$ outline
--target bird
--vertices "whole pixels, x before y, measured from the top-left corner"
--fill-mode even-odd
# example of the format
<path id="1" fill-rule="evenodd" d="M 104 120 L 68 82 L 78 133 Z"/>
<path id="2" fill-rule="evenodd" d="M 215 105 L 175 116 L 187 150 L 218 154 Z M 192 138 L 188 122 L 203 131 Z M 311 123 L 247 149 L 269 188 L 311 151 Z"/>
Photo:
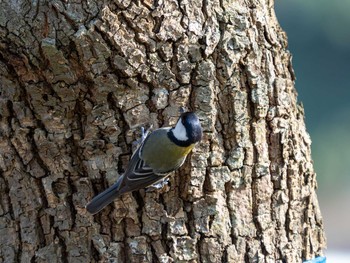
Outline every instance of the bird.
<path id="1" fill-rule="evenodd" d="M 201 141 L 203 134 L 201 124 L 197 115 L 193 112 L 182 112 L 175 126 L 176 127 L 163 127 L 146 134 L 138 147 L 134 152 L 131 157 L 127 167 L 123 175 L 119 177 L 115 183 L 104 191 L 93 198 L 86 206 L 86 210 L 92 214 L 96 214 L 115 199 L 123 194 L 145 188 L 155 184 L 167 178 L 171 172 L 176 170 L 183 165 L 187 156 L 197 143 Z"/>

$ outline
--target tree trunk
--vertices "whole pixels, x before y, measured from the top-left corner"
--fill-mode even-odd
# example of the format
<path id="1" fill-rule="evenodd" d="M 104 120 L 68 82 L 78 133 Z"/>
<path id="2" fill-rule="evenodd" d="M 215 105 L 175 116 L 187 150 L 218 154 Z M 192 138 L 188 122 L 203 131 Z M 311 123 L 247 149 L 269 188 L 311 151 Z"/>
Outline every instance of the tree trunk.
<path id="1" fill-rule="evenodd" d="M 87 1 L 0 1 L 0 8 L 0 139 L 0 262 L 296 262 L 322 255 L 325 244 L 323 225 L 316 194 L 316 181 L 310 151 L 311 140 L 305 129 L 303 107 L 298 104 L 290 55 L 285 34 L 280 27 L 274 13 L 272 0 L 224 1 L 172 1 Z M 154 128 L 173 125 L 178 115 L 179 105 L 197 111 L 204 129 L 204 139 L 195 149 L 181 169 L 172 175 L 168 186 L 159 191 L 140 191 L 124 195 L 97 215 L 89 216 L 84 207 L 92 197 L 112 184 L 123 173 L 132 152 L 132 142 L 139 137 L 139 127 L 153 124 Z"/>

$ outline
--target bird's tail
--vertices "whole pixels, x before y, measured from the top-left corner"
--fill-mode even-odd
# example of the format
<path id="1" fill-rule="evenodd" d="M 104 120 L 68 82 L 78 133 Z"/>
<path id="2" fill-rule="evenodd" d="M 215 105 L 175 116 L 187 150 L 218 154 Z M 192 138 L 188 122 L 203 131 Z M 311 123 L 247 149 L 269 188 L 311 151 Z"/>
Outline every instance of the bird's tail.
<path id="1" fill-rule="evenodd" d="M 120 194 L 119 190 L 120 180 L 117 181 L 117 182 L 110 187 L 93 198 L 86 206 L 87 211 L 92 214 L 96 214 L 106 206 L 111 203 L 114 199 L 118 197 Z"/>

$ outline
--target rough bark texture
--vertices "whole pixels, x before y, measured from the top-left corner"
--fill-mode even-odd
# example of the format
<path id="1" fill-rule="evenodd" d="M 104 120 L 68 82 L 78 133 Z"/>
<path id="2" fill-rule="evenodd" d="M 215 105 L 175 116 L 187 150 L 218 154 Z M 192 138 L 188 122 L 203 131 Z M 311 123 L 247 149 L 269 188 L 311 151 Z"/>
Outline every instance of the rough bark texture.
<path id="1" fill-rule="evenodd" d="M 316 182 L 310 152 L 310 139 L 305 129 L 303 107 L 298 105 L 290 54 L 287 50 L 286 36 L 279 26 L 273 10 L 273 1 L 241 0 L 233 1 L 203 0 L 87 1 L 0 1 L 0 258 L 1 262 L 269 262 L 299 262 L 321 254 L 325 244 L 322 220 L 315 192 Z M 83 208 L 91 198 L 116 180 L 126 166 L 132 150 L 132 143 L 139 135 L 138 127 L 153 124 L 154 128 L 175 123 L 180 105 L 196 110 L 202 121 L 205 137 L 187 161 L 185 166 L 173 175 L 168 186 L 160 191 L 141 191 L 126 195 L 94 217 Z"/>

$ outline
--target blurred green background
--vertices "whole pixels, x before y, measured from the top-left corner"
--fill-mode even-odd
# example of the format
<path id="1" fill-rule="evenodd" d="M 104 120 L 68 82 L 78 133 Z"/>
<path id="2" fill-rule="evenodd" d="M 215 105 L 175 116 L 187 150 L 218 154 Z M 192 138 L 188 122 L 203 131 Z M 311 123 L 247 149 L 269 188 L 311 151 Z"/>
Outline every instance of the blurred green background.
<path id="1" fill-rule="evenodd" d="M 312 140 L 312 154 L 318 182 L 318 196 L 325 224 L 328 243 L 328 251 L 340 250 L 350 252 L 350 118 L 350 0 L 335 0 L 331 1 L 321 0 L 275 0 L 275 6 L 276 14 L 281 25 L 288 35 L 289 49 L 293 55 L 293 66 L 297 77 L 296 86 L 299 101 L 303 103 L 306 115 L 306 125 Z"/>

